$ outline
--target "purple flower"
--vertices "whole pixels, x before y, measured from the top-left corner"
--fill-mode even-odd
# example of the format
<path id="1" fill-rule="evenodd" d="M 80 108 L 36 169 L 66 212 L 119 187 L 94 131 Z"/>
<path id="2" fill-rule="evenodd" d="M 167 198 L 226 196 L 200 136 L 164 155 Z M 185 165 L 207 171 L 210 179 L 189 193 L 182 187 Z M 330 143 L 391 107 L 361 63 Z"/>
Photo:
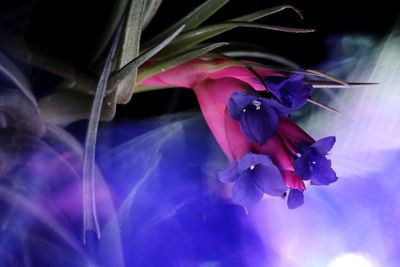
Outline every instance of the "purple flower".
<path id="1" fill-rule="evenodd" d="M 250 206 L 261 200 L 264 194 L 265 193 L 271 196 L 281 196 L 286 192 L 287 187 L 284 183 L 279 169 L 274 165 L 272 161 L 267 155 L 263 155 L 251 153 L 247 153 L 241 160 L 234 162 L 225 170 L 218 174 L 220 181 L 227 183 L 233 183 L 232 196 L 234 202 L 243 206 Z"/>
<path id="2" fill-rule="evenodd" d="M 261 146 L 264 145 L 268 138 L 272 136 L 276 132 L 278 124 L 278 116 L 288 114 L 285 108 L 277 102 L 273 100 L 238 92 L 232 94 L 228 104 L 228 109 L 229 113 L 233 119 L 240 121 L 240 126 L 242 131 L 248 140 Z"/>
<path id="3" fill-rule="evenodd" d="M 304 202 L 304 198 L 303 191 L 295 189 L 291 189 L 289 192 L 288 200 L 287 201 L 287 205 L 289 209 L 294 209 L 300 207 Z"/>
<path id="4" fill-rule="evenodd" d="M 305 148 L 302 148 L 300 152 L 301 156 L 296 160 L 295 165 L 295 171 L 296 175 L 300 176 L 305 180 L 311 180 L 310 183 L 314 185 L 327 185 L 334 182 L 338 179 L 335 172 L 331 167 L 331 161 L 326 158 L 327 153 L 331 150 L 335 142 L 335 136 L 330 136 L 319 140 L 310 146 Z"/>
<path id="5" fill-rule="evenodd" d="M 298 109 L 304 105 L 309 97 L 311 96 L 312 86 L 304 83 L 304 75 L 298 74 L 294 74 L 288 77 L 272 76 L 265 79 L 267 85 L 272 94 L 279 98 L 283 105 L 293 111 Z"/>

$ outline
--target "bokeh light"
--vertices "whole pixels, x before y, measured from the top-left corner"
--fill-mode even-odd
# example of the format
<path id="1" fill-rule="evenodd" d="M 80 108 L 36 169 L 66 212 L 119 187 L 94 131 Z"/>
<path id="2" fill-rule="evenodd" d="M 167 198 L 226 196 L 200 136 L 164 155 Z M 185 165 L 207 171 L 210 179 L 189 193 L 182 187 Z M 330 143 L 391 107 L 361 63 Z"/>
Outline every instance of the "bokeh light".
<path id="1" fill-rule="evenodd" d="M 351 253 L 349 253 L 340 256 L 334 259 L 327 267 L 374 267 L 366 258 L 360 255 L 355 254 Z"/>

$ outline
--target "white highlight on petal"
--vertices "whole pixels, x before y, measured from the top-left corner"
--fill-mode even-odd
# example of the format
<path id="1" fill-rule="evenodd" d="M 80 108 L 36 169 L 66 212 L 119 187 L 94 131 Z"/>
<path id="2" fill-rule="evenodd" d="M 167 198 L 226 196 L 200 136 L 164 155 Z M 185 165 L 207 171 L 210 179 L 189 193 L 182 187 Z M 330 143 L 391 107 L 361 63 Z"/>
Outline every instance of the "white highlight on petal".
<path id="1" fill-rule="evenodd" d="M 256 110 L 260 110 L 261 108 L 261 102 L 256 100 L 253 100 L 252 103 L 256 108 Z"/>

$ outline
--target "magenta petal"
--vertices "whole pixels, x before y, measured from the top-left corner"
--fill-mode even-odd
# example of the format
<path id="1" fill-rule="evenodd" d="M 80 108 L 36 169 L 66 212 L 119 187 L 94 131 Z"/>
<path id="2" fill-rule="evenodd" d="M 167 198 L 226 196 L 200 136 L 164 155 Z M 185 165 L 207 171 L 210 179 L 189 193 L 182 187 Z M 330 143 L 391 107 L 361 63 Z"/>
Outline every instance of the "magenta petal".
<path id="1" fill-rule="evenodd" d="M 242 92 L 247 85 L 239 80 L 232 78 L 225 78 L 217 80 L 206 80 L 201 83 L 197 84 L 194 88 L 203 115 L 211 131 L 228 159 L 232 161 L 238 159 L 242 156 L 242 150 L 247 149 L 249 145 L 241 135 L 241 134 L 238 130 L 238 123 L 234 122 L 232 118 L 226 118 L 226 109 L 230 96 L 235 92 Z"/>
<path id="2" fill-rule="evenodd" d="M 286 117 L 281 116 L 280 118 L 279 116 L 278 131 L 279 135 L 282 139 L 286 146 L 293 156 L 297 156 L 301 144 L 311 145 L 316 141 L 310 136 L 302 129 L 295 123 Z"/>
<path id="3" fill-rule="evenodd" d="M 283 171 L 282 173 L 285 184 L 289 187 L 293 189 L 304 190 L 306 189 L 306 187 L 302 178 L 298 176 L 292 171 Z"/>
<path id="4" fill-rule="evenodd" d="M 232 190 L 232 198 L 234 202 L 235 203 L 243 206 L 246 207 L 253 205 L 262 199 L 264 193 L 255 185 L 251 176 L 248 172 L 243 172 L 240 177 L 234 184 Z"/>
<path id="5" fill-rule="evenodd" d="M 295 175 L 294 172 L 293 160 L 290 154 L 285 145 L 279 137 L 278 135 L 274 135 L 274 136 L 270 138 L 264 146 L 258 149 L 260 153 L 264 153 L 268 155 L 280 170 L 283 177 L 285 183 L 288 187 L 303 190 L 305 189 L 305 185 L 303 180 L 298 176 Z"/>
<path id="6" fill-rule="evenodd" d="M 193 88 L 197 83 L 201 82 L 206 79 L 212 69 L 214 64 L 200 59 L 195 59 L 174 67 L 170 69 L 147 78 L 140 82 L 140 85 L 145 86 L 169 86 L 189 88 Z"/>
<path id="7" fill-rule="evenodd" d="M 242 158 L 250 149 L 252 145 L 244 136 L 240 128 L 240 126 L 239 122 L 234 120 L 228 113 L 227 108 L 225 111 L 225 129 L 227 142 L 229 146 L 231 153 L 236 160 Z"/>
<path id="8" fill-rule="evenodd" d="M 226 77 L 230 77 L 235 78 L 244 82 L 245 82 L 251 86 L 254 90 L 259 91 L 265 91 L 265 85 L 250 71 L 245 67 L 243 66 L 231 66 L 219 70 L 214 72 L 209 75 L 209 78 L 216 79 L 218 79 Z M 265 69 L 256 69 L 257 73 L 261 76 L 266 76 L 276 74 L 273 71 Z"/>

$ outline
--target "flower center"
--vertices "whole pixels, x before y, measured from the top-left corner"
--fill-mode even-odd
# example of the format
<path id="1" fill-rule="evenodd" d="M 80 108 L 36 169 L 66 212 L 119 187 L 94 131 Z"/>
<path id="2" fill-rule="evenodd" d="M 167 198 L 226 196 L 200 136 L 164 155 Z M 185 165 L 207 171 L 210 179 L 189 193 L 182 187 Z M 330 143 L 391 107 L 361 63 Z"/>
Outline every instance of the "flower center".
<path id="1" fill-rule="evenodd" d="M 256 165 L 252 165 L 248 168 L 251 170 L 254 170 L 255 166 Z"/>
<path id="2" fill-rule="evenodd" d="M 253 100 L 252 103 L 256 108 L 256 110 L 260 110 L 261 108 L 261 102 L 257 100 Z"/>

